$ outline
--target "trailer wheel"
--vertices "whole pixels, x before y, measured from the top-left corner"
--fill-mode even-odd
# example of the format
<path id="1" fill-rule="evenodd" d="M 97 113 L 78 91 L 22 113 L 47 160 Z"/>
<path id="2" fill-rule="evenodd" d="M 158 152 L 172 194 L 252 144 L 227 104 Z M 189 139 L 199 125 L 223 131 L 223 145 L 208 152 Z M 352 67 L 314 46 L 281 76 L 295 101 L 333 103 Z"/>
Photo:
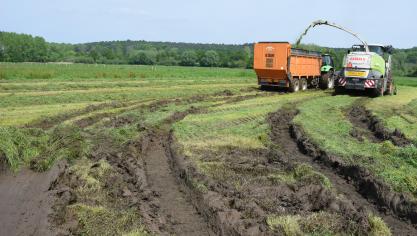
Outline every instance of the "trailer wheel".
<path id="1" fill-rule="evenodd" d="M 307 85 L 307 80 L 304 78 L 303 77 L 300 81 L 300 89 L 303 91 L 307 90 L 308 84 Z"/>
<path id="2" fill-rule="evenodd" d="M 290 86 L 289 88 L 290 92 L 298 92 L 300 87 L 300 84 L 298 79 L 296 78 L 295 78 L 290 82 Z"/>
<path id="3" fill-rule="evenodd" d="M 329 72 L 325 73 L 323 73 L 321 78 L 320 81 L 320 88 L 323 89 L 330 89 L 334 88 L 334 73 L 331 69 Z"/>

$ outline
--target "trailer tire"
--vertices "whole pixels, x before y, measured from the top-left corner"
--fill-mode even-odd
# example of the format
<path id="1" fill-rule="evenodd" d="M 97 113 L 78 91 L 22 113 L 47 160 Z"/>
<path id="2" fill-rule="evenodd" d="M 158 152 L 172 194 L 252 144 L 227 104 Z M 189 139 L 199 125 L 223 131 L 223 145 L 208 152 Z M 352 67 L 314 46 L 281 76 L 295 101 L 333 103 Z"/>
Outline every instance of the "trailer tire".
<path id="1" fill-rule="evenodd" d="M 333 70 L 328 71 L 330 72 L 324 73 L 322 75 L 320 81 L 320 88 L 323 89 L 330 89 L 334 88 L 334 74 Z"/>
<path id="2" fill-rule="evenodd" d="M 292 92 L 298 92 L 300 87 L 300 84 L 298 79 L 296 78 L 294 78 L 290 83 L 289 91 Z"/>
<path id="3" fill-rule="evenodd" d="M 300 90 L 303 91 L 307 90 L 308 84 L 306 79 L 304 78 L 303 77 L 300 81 L 300 85 L 298 86 L 300 86 Z"/>

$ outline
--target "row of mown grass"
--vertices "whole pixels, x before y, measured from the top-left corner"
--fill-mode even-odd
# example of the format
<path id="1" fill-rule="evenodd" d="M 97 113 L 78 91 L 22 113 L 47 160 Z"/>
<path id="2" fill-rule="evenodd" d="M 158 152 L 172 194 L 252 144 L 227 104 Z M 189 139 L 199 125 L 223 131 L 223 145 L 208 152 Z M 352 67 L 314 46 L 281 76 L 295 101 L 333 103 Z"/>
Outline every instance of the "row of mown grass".
<path id="1" fill-rule="evenodd" d="M 217 93 L 227 89 L 234 93 L 240 93 L 241 89 L 255 88 L 250 70 L 233 69 L 203 68 L 171 67 L 131 66 L 78 65 L 32 64 L 22 64 L 0 63 L 0 72 L 9 75 L 0 80 L 0 125 L 7 126 L 21 126 L 39 119 L 46 118 L 59 114 L 83 109 L 92 104 L 119 102 L 142 102 L 153 100 L 182 98 L 200 95 Z M 30 74 L 44 72 L 52 69 L 53 73 L 50 78 L 32 78 Z M 105 73 L 111 73 L 119 74 L 118 78 L 107 77 Z M 132 77 L 130 72 L 147 74 L 143 77 L 139 76 Z"/>

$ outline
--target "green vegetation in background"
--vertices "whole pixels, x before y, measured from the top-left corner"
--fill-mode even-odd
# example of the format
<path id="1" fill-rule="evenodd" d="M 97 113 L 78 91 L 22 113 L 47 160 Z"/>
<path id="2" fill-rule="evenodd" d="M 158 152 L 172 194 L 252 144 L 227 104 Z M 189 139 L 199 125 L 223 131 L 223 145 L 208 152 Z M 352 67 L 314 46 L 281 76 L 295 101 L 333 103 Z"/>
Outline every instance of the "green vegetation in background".
<path id="1" fill-rule="evenodd" d="M 253 44 L 234 45 L 214 44 L 184 43 L 157 42 L 135 41 L 118 41 L 71 44 L 48 43 L 41 37 L 33 37 L 30 35 L 4 32 L 0 32 L 0 61 L 9 62 L 69 62 L 93 64 L 138 64 L 143 65 L 192 66 L 242 68 L 251 68 L 253 65 Z M 417 77 L 417 47 L 409 49 L 398 49 L 394 51 L 393 60 L 394 73 L 397 75 Z M 301 48 L 317 51 L 330 54 L 334 58 L 336 69 L 340 69 L 342 64 L 343 56 L 347 53 L 347 49 L 341 48 L 329 48 L 311 44 L 307 45 L 301 45 Z M 48 76 L 47 72 L 46 74 L 40 76 Z"/>
<path id="2" fill-rule="evenodd" d="M 298 107 L 300 113 L 295 117 L 294 122 L 299 125 L 302 126 L 308 136 L 323 149 L 333 154 L 340 156 L 349 164 L 359 165 L 364 167 L 383 179 L 387 183 L 392 186 L 395 191 L 409 193 L 417 198 L 417 148 L 413 146 L 403 147 L 395 147 L 389 140 L 382 143 L 374 143 L 368 140 L 360 141 L 351 136 L 352 124 L 346 119 L 345 110 L 359 98 L 347 96 L 337 96 L 335 97 L 326 97 L 314 99 L 303 103 Z M 393 99 L 397 96 L 392 96 Z"/>

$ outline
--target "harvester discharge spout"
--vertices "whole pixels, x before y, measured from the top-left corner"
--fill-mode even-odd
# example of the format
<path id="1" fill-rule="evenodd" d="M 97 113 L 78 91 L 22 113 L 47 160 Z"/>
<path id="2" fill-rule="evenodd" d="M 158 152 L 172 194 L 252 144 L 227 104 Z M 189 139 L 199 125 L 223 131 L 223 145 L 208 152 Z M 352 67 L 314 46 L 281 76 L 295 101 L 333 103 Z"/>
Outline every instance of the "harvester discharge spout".
<path id="1" fill-rule="evenodd" d="M 310 29 L 315 27 L 316 26 L 321 25 L 325 25 L 333 27 L 339 29 L 348 33 L 352 35 L 358 39 L 364 46 L 366 52 L 369 52 L 368 44 L 358 36 L 359 35 L 355 33 L 350 30 L 338 25 L 334 23 L 329 22 L 324 20 L 318 20 L 313 22 L 312 22 L 301 35 L 300 35 L 295 44 L 296 48 L 299 45 L 303 37 L 307 34 Z"/>

